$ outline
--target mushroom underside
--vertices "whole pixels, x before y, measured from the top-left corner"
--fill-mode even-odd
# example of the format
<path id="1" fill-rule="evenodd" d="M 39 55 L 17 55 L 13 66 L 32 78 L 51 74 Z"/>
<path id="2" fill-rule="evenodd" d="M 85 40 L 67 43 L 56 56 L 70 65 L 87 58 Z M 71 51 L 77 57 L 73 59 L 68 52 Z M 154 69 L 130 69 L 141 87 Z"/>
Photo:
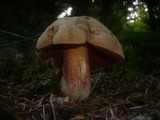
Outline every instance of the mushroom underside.
<path id="1" fill-rule="evenodd" d="M 42 60 L 46 60 L 51 59 L 54 66 L 60 68 L 62 72 L 61 85 L 61 89 L 64 94 L 68 96 L 72 100 L 82 100 L 86 98 L 90 93 L 91 85 L 90 74 L 90 70 L 94 70 L 99 68 L 106 67 L 110 66 L 117 62 L 124 59 L 123 58 L 123 57 L 106 49 L 92 45 L 88 43 L 89 44 L 76 45 L 70 45 L 66 44 L 62 45 L 51 45 L 39 50 L 38 55 Z"/>
<path id="2" fill-rule="evenodd" d="M 49 60 L 47 59 L 52 59 L 53 65 L 58 68 L 62 68 L 63 64 L 63 51 L 66 49 L 75 48 L 80 46 L 84 46 L 88 49 L 89 61 L 89 65 L 91 70 L 95 70 L 96 69 L 108 67 L 113 65 L 118 62 L 123 60 L 124 58 L 121 56 L 111 51 L 104 48 L 98 47 L 88 43 L 86 44 L 81 44 L 83 45 L 75 44 L 70 45 L 68 44 L 54 45 L 50 45 L 48 46 L 43 48 L 37 52 L 38 57 L 45 61 Z"/>

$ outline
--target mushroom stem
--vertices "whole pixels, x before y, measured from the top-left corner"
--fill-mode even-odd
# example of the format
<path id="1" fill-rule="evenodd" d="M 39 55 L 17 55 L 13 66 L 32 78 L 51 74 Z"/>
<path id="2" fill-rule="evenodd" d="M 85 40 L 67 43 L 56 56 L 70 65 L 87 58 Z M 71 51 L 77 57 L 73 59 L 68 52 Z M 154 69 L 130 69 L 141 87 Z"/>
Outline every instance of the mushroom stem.
<path id="1" fill-rule="evenodd" d="M 71 100 L 82 100 L 89 96 L 91 87 L 90 70 L 89 65 L 88 50 L 86 47 L 82 46 L 78 47 L 69 49 L 66 49 L 63 54 L 63 64 L 62 71 L 63 75 L 61 81 L 61 87 L 62 92 L 66 95 L 68 95 Z"/>

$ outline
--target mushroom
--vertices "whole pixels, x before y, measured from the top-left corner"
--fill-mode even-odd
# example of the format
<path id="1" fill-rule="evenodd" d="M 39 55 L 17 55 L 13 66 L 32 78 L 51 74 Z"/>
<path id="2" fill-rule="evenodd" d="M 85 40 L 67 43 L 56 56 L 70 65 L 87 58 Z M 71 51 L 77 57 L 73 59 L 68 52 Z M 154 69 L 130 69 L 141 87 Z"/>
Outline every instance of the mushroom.
<path id="1" fill-rule="evenodd" d="M 39 58 L 45 61 L 51 60 L 54 67 L 60 68 L 62 72 L 61 84 L 61 88 L 62 92 L 66 95 L 72 100 L 76 100 L 80 101 L 84 99 L 89 96 L 91 87 L 91 78 L 90 71 L 97 69 L 111 66 L 116 63 L 124 59 L 123 51 L 121 45 L 114 35 L 113 35 L 111 31 L 106 28 L 103 24 L 91 17 L 85 16 L 78 17 L 67 17 L 58 19 L 49 26 L 46 29 L 39 38 L 37 42 L 37 54 Z"/>

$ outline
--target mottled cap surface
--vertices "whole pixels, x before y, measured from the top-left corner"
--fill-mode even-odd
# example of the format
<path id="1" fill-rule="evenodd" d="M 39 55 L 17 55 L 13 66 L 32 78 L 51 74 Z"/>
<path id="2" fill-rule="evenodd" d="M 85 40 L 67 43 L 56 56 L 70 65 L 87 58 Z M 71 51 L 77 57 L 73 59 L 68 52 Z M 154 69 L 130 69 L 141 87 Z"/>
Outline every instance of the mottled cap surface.
<path id="1" fill-rule="evenodd" d="M 56 67 L 61 67 L 63 63 L 63 50 L 68 49 L 72 47 L 77 47 L 82 45 L 87 47 L 89 52 L 89 56 L 90 64 L 91 69 L 95 69 L 103 67 L 107 67 L 112 65 L 124 59 L 124 57 L 123 50 L 120 43 L 119 42 L 110 30 L 103 25 L 103 24 L 91 17 L 86 16 L 82 16 L 80 17 L 67 17 L 58 19 L 49 26 L 46 29 L 38 39 L 36 48 L 40 51 L 38 55 L 41 59 L 46 60 L 50 58 L 54 60 L 54 63 Z"/>

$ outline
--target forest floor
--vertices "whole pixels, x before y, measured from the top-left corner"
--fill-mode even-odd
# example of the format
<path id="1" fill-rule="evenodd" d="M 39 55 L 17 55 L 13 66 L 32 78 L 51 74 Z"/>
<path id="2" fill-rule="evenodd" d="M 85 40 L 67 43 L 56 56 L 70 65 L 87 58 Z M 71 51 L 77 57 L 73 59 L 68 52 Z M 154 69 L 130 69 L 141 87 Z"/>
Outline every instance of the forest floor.
<path id="1" fill-rule="evenodd" d="M 37 95 L 33 96 L 32 99 L 16 94 L 20 89 L 20 87 L 14 87 L 14 94 L 7 91 L 0 91 L 0 118 L 3 120 L 160 120 L 160 82 L 159 84 L 160 76 L 160 71 L 151 75 L 142 75 L 137 78 L 139 82 L 138 83 L 136 79 L 134 83 L 120 83 L 115 85 L 111 83 L 110 85 L 115 87 L 109 88 L 108 92 L 104 91 L 100 87 L 103 83 L 99 81 L 95 83 L 96 85 L 91 94 L 88 98 L 81 102 L 73 102 L 69 101 L 67 97 L 59 97 L 49 92 L 45 94 L 37 96 Z M 1 80 L 1 86 L 5 86 L 7 85 L 6 81 Z"/>
<path id="2" fill-rule="evenodd" d="M 92 88 L 90 96 L 81 102 L 75 102 L 69 101 L 67 97 L 62 97 L 60 91 L 56 92 L 58 88 L 57 79 L 60 80 L 58 73 L 52 69 L 50 71 L 47 66 L 42 64 L 37 63 L 37 59 L 31 55 L 24 53 L 22 58 L 15 59 L 11 57 L 14 55 L 15 48 L 17 49 L 17 45 L 14 49 L 6 48 L 7 47 L 1 48 L 1 54 L 2 58 L 10 58 L 4 60 L 0 62 L 1 67 L 0 68 L 0 120 L 160 120 L 160 53 L 159 55 L 160 47 L 160 32 L 154 33 L 153 32 L 149 33 L 132 33 L 120 34 L 123 36 L 119 36 L 119 39 L 122 40 L 124 50 L 126 58 L 124 62 L 112 70 L 108 70 L 100 72 L 95 75 L 96 76 L 92 75 Z M 27 47 L 23 47 L 27 52 L 30 51 L 25 49 L 30 45 L 23 43 L 23 45 L 27 45 Z M 33 54 L 35 57 L 35 52 L 32 48 Z M 8 55 L 6 50 L 8 50 Z"/>

